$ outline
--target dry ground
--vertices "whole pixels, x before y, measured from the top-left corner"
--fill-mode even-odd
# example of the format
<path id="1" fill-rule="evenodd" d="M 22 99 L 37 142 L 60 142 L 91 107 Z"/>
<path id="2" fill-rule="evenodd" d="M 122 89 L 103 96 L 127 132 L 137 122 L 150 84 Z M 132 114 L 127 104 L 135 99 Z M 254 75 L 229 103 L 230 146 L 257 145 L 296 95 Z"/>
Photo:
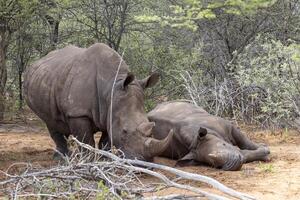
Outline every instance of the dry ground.
<path id="1" fill-rule="evenodd" d="M 300 134 L 292 131 L 284 132 L 278 132 L 274 133 L 259 131 L 253 132 L 248 134 L 251 135 L 253 140 L 264 142 L 270 145 L 271 153 L 271 161 L 268 163 L 262 163 L 256 162 L 244 165 L 241 171 L 233 172 L 227 172 L 203 166 L 183 167 L 179 169 L 210 176 L 218 180 L 224 184 L 237 190 L 251 194 L 260 199 L 300 199 Z M 44 166 L 54 165 L 55 163 L 52 159 L 54 145 L 46 131 L 41 129 L 25 128 L 21 126 L 5 125 L 0 126 L 0 170 L 6 170 L 11 165 L 16 162 L 30 162 Z M 147 194 L 150 195 L 182 193 L 186 192 L 171 188 L 169 189 L 160 191 L 155 194 Z M 156 158 L 154 162 L 165 164 L 171 166 L 175 166 L 175 161 L 162 158 Z M 151 181 L 151 179 L 146 177 L 146 181 Z M 197 186 L 208 187 L 205 185 L 199 185 Z M 4 177 L 0 175 L 0 179 Z M 212 190 L 210 187 L 206 189 Z M 19 170 L 13 168 L 12 170 Z"/>

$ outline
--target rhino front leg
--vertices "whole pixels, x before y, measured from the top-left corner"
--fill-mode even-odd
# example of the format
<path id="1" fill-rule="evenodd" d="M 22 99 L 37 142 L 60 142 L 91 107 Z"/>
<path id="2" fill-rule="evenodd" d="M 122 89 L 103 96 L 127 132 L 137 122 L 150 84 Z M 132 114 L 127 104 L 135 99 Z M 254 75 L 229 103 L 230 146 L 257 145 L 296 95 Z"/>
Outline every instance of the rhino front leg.
<path id="1" fill-rule="evenodd" d="M 268 147 L 264 146 L 260 146 L 255 150 L 240 150 L 242 154 L 244 157 L 244 162 L 246 163 L 254 161 L 269 161 L 269 157 L 268 156 L 270 153 L 270 151 Z"/>
<path id="2" fill-rule="evenodd" d="M 64 155 L 68 155 L 69 151 L 67 145 L 66 137 L 61 133 L 54 129 L 48 127 L 48 128 L 50 135 L 54 142 L 56 146 L 56 150 L 60 152 L 60 153 Z M 57 152 L 55 152 L 53 157 L 55 158 L 53 159 L 60 159 L 61 157 L 61 155 Z"/>
<path id="3" fill-rule="evenodd" d="M 92 129 L 92 124 L 88 118 L 87 118 L 81 117 L 83 118 L 71 118 L 69 119 L 69 123 L 71 134 L 72 134 L 80 141 L 86 144 L 88 144 L 92 146 L 93 147 L 95 147 L 94 134 L 93 127 Z"/>
<path id="4" fill-rule="evenodd" d="M 110 150 L 110 146 L 109 142 L 110 142 L 108 134 L 106 131 L 102 131 L 101 137 L 98 144 L 98 148 L 104 150 Z"/>

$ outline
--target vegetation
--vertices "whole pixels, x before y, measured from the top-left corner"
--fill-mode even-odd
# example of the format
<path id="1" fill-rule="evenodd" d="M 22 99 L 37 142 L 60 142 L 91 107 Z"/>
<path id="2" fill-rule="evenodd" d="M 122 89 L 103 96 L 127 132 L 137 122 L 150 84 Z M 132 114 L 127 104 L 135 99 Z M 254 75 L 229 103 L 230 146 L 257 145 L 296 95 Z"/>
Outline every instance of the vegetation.
<path id="1" fill-rule="evenodd" d="M 271 164 L 265 164 L 261 163 L 260 162 L 259 167 L 262 172 L 271 173 L 272 173 L 276 170 L 274 170 L 274 166 Z"/>
<path id="2" fill-rule="evenodd" d="M 169 0 L 165 1 L 151 0 L 7 0 L 0 0 L 0 121 L 24 108 L 24 103 L 22 92 L 22 73 L 31 63 L 53 50 L 71 44 L 86 47 L 96 42 L 104 42 L 124 56 L 132 71 L 141 77 L 155 70 L 159 71 L 162 75 L 161 84 L 147 94 L 147 108 L 151 109 L 157 102 L 167 100 L 183 98 L 192 99 L 195 103 L 204 107 L 213 114 L 268 126 L 290 126 L 300 114 L 300 2 L 296 0 L 217 0 L 213 1 L 195 0 Z"/>

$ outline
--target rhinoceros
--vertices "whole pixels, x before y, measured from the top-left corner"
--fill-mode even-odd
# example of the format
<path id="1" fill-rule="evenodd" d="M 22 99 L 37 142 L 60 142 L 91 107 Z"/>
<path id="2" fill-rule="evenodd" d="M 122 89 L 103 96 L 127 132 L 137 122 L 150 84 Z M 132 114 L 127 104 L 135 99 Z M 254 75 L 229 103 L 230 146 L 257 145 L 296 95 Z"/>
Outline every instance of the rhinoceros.
<path id="1" fill-rule="evenodd" d="M 235 126 L 229 121 L 219 117 L 210 114 L 200 107 L 185 101 L 172 101 L 159 104 L 153 110 L 148 113 L 148 117 L 150 121 L 155 122 L 155 126 L 152 131 L 154 139 L 163 139 L 172 128 L 174 131 L 174 136 L 168 147 L 160 156 L 162 156 L 178 160 L 177 164 L 180 165 L 202 163 L 225 170 L 238 170 L 242 167 L 243 163 L 259 160 L 260 161 L 266 161 L 270 152 L 268 147 L 264 144 L 258 144 L 252 141 Z"/>
<path id="2" fill-rule="evenodd" d="M 46 124 L 52 138 L 56 145 L 56 149 L 63 154 L 68 154 L 68 149 L 66 139 L 71 133 L 81 141 L 95 147 L 94 133 L 98 131 L 102 131 L 102 135 L 99 146 L 108 142 L 112 140 L 114 146 L 123 150 L 126 157 L 147 160 L 162 152 L 170 141 L 172 134 L 161 140 L 153 139 L 150 136 L 154 123 L 148 121 L 147 114 L 144 109 L 144 89 L 153 86 L 159 80 L 159 76 L 156 72 L 141 80 L 137 80 L 133 74 L 129 71 L 129 68 L 118 53 L 106 45 L 101 43 L 97 43 L 87 48 L 81 48 L 74 46 L 68 46 L 62 49 L 51 52 L 47 55 L 34 63 L 25 73 L 24 80 L 24 92 L 26 101 L 28 105 Z M 112 131 L 112 137 L 108 137 L 108 131 Z M 114 85 L 113 95 L 111 95 L 113 86 Z M 113 120 L 110 124 L 110 116 Z"/>

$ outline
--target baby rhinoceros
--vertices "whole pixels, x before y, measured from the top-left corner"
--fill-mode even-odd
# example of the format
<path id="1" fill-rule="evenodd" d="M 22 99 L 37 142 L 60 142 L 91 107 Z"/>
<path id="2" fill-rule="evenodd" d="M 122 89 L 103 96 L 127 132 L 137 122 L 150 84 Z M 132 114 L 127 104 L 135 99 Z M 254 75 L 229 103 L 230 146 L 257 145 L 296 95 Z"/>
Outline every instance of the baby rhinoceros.
<path id="1" fill-rule="evenodd" d="M 198 162 L 210 165 L 225 170 L 239 170 L 244 163 L 255 161 L 267 161 L 270 153 L 269 148 L 264 144 L 258 144 L 252 141 L 245 135 L 234 125 L 229 121 L 210 114 L 200 107 L 184 101 L 173 101 L 160 104 L 153 110 L 148 113 L 149 120 L 155 122 L 156 125 L 153 130 L 153 138 L 160 139 L 166 137 L 170 130 L 174 129 L 174 136 L 168 147 L 160 156 L 162 156 L 174 159 L 178 159 L 177 163 L 181 165 L 189 163 L 189 164 Z"/>

